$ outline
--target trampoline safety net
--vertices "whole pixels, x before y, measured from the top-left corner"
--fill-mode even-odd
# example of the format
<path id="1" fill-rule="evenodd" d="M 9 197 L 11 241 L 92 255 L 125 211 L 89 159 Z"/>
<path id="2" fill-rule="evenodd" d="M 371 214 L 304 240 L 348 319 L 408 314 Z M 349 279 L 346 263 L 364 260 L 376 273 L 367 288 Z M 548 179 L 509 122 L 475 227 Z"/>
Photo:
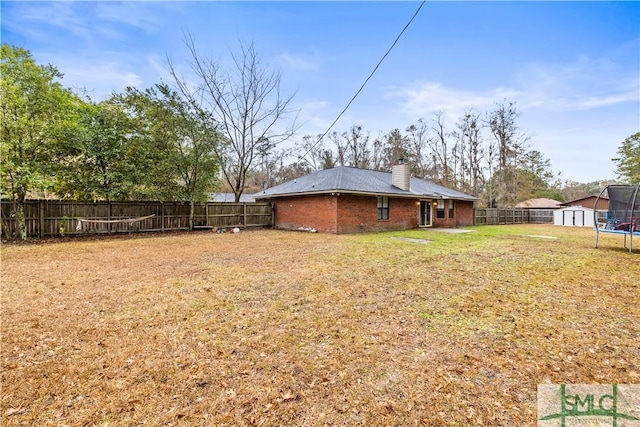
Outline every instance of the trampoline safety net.
<path id="1" fill-rule="evenodd" d="M 596 248 L 598 243 L 598 236 L 599 232 L 620 234 L 624 235 L 624 246 L 627 247 L 626 242 L 627 234 L 630 238 L 629 251 L 633 252 L 633 235 L 640 236 L 640 184 L 634 186 L 626 185 L 610 185 L 604 188 L 596 200 L 596 207 L 599 200 L 606 191 L 609 199 L 609 206 L 606 217 L 606 223 L 600 225 L 596 224 Z"/>
<path id="2" fill-rule="evenodd" d="M 638 222 L 640 222 L 640 194 L 635 186 L 611 185 L 607 188 L 609 199 L 609 209 L 607 215 L 607 228 L 612 229 L 626 231 L 632 231 L 631 228 L 638 229 Z"/>

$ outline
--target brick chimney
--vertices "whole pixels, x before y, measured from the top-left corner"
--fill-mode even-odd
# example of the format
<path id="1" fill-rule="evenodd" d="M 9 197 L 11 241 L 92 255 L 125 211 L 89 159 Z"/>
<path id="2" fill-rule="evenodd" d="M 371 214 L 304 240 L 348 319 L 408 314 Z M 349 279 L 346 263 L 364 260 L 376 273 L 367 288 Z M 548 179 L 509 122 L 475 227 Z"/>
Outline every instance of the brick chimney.
<path id="1" fill-rule="evenodd" d="M 403 156 L 398 159 L 398 163 L 392 166 L 392 185 L 402 190 L 409 191 L 410 187 L 410 169 L 409 164 L 405 164 Z"/>

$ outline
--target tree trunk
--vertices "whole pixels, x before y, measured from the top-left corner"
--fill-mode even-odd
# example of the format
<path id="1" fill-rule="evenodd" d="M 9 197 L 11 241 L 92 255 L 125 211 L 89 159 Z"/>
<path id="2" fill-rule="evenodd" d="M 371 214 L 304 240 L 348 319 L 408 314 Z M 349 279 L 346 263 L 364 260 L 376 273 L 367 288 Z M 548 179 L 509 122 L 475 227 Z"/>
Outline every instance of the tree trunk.
<path id="1" fill-rule="evenodd" d="M 189 225 L 189 228 L 192 232 L 194 228 L 194 202 L 192 199 L 190 202 Z"/>
<path id="2" fill-rule="evenodd" d="M 26 191 L 19 190 L 17 196 L 17 206 L 15 210 L 17 224 L 18 228 L 18 232 L 20 239 L 25 240 L 27 239 L 27 230 L 25 216 L 25 209 Z"/>

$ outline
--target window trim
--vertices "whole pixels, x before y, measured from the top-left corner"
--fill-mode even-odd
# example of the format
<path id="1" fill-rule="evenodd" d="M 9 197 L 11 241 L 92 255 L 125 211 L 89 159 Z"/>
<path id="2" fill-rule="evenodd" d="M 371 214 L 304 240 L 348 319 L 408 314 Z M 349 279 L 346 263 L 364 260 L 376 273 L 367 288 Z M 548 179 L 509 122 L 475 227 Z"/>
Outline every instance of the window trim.
<path id="1" fill-rule="evenodd" d="M 451 219 L 455 218 L 454 217 L 454 201 L 453 199 L 449 199 L 448 204 L 448 217 Z"/>
<path id="2" fill-rule="evenodd" d="M 390 201 L 388 196 L 377 196 L 377 221 L 387 221 L 390 219 L 389 210 Z"/>
<path id="3" fill-rule="evenodd" d="M 444 199 L 439 199 L 437 200 L 436 201 L 436 218 L 439 219 L 443 219 L 446 217 L 445 214 L 445 208 Z"/>

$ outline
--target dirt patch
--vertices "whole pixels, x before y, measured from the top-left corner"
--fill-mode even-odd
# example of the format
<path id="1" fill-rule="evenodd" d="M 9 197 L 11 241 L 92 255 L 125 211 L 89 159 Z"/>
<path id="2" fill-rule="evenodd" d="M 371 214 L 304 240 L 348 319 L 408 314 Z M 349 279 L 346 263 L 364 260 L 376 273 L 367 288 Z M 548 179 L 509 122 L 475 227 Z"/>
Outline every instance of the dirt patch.
<path id="1" fill-rule="evenodd" d="M 472 233 L 476 231 L 474 230 L 465 229 L 459 228 L 432 228 L 428 230 L 439 232 L 451 234 L 457 234 Z"/>
<path id="2" fill-rule="evenodd" d="M 414 238 L 402 237 L 395 236 L 391 238 L 405 241 L 422 244 L 426 244 L 431 242 L 430 240 Z"/>

